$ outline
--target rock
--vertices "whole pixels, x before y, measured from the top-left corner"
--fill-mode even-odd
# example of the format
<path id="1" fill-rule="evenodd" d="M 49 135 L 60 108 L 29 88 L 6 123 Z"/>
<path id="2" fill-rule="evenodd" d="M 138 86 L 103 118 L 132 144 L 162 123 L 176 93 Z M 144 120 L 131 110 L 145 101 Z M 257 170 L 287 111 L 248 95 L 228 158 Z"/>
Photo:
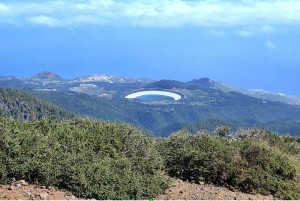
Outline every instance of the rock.
<path id="1" fill-rule="evenodd" d="M 73 195 L 68 199 L 71 200 L 76 200 L 77 198 Z"/>
<path id="2" fill-rule="evenodd" d="M 25 191 L 24 192 L 25 196 L 29 197 L 33 194 L 31 192 Z"/>
<path id="3" fill-rule="evenodd" d="M 204 185 L 205 183 L 200 181 L 199 183 L 200 185 Z"/>
<path id="4" fill-rule="evenodd" d="M 42 189 L 46 189 L 46 186 L 41 186 Z"/>
<path id="5" fill-rule="evenodd" d="M 42 200 L 46 200 L 48 198 L 48 194 L 46 193 L 44 194 L 39 194 L 39 196 Z"/>
<path id="6" fill-rule="evenodd" d="M 11 185 L 11 186 L 8 187 L 8 190 L 14 190 L 15 188 L 15 187 Z"/>
<path id="7" fill-rule="evenodd" d="M 55 191 L 55 189 L 56 188 L 52 187 L 47 188 L 51 191 Z"/>
<path id="8" fill-rule="evenodd" d="M 25 186 L 29 185 L 28 184 L 25 180 L 21 180 L 13 182 L 14 185 L 18 185 L 19 184 Z"/>
<path id="9" fill-rule="evenodd" d="M 18 188 L 21 188 L 23 186 L 20 184 L 16 184 L 17 189 Z"/>

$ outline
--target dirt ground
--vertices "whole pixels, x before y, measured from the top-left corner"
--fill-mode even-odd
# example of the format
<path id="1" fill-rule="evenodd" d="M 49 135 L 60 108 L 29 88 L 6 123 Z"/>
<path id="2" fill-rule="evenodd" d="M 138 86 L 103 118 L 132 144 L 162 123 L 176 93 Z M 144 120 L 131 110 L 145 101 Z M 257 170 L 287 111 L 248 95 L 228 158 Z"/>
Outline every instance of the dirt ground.
<path id="1" fill-rule="evenodd" d="M 172 188 L 166 190 L 164 194 L 158 197 L 157 199 L 164 200 L 271 200 L 276 199 L 272 196 L 266 196 L 258 194 L 250 194 L 244 193 L 237 191 L 233 191 L 228 189 L 224 187 L 218 187 L 213 185 L 203 184 L 194 184 L 186 182 L 184 182 L 180 180 L 176 180 Z"/>
<path id="2" fill-rule="evenodd" d="M 73 200 L 77 199 L 76 197 L 72 195 L 72 193 L 55 190 L 53 187 L 47 188 L 43 186 L 30 185 L 26 182 L 23 180 L 22 180 L 14 182 L 12 185 L 0 185 L 0 199 L 3 200 Z"/>
<path id="3" fill-rule="evenodd" d="M 211 185 L 205 184 L 195 184 L 184 182 L 180 180 L 176 180 L 172 187 L 166 190 L 164 194 L 153 200 L 271 200 L 276 199 L 272 196 L 267 196 L 256 194 L 248 194 L 237 191 L 233 191 L 223 187 L 219 187 Z M 43 186 L 30 185 L 23 180 L 14 182 L 12 185 L 0 185 L 0 200 L 74 200 L 78 199 L 71 193 L 57 190 L 51 187 L 47 188 Z"/>

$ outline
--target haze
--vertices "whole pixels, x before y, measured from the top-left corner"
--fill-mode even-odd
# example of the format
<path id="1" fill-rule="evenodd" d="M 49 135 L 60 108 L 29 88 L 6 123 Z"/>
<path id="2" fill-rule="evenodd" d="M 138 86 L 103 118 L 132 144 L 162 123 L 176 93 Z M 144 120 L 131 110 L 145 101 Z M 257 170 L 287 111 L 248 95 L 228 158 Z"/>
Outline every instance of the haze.
<path id="1" fill-rule="evenodd" d="M 154 79 L 173 79 L 184 81 L 206 77 L 233 85 L 251 89 L 263 89 L 275 92 L 294 95 L 300 95 L 300 84 L 299 80 L 300 70 L 300 0 L 267 0 L 263 1 L 253 0 L 221 0 L 187 0 L 152 0 L 146 1 L 120 0 L 84 0 L 22 1 L 0 0 L 0 76 L 8 75 L 29 76 L 44 70 L 52 71 L 66 78 L 74 78 L 92 74 L 111 74 L 130 77 L 140 77 Z"/>

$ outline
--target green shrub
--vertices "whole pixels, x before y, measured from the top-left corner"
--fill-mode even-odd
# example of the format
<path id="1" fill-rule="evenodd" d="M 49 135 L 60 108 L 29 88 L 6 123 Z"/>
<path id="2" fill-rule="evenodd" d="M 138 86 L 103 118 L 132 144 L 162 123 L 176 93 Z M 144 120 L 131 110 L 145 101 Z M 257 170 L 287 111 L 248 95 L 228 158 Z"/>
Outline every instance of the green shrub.
<path id="1" fill-rule="evenodd" d="M 119 123 L 86 120 L 82 119 L 68 122 L 58 122 L 54 120 L 46 120 L 27 122 L 0 118 L 0 177 L 3 182 L 8 181 L 13 177 L 17 179 L 24 179 L 31 182 L 48 186 L 53 186 L 71 191 L 76 195 L 85 198 L 108 199 L 135 199 L 148 198 L 150 195 L 155 196 L 163 192 L 168 186 L 162 175 L 163 162 L 161 157 L 156 149 L 156 140 L 147 136 L 139 130 L 128 125 Z"/>
<path id="2" fill-rule="evenodd" d="M 288 199 L 299 199 L 300 194 L 299 185 L 300 164 L 299 155 L 294 155 L 295 149 L 290 149 L 285 141 L 286 145 L 280 145 L 277 143 L 271 143 L 272 134 L 268 133 L 268 138 L 264 135 L 252 135 L 256 137 L 248 137 L 237 140 L 230 140 L 220 137 L 205 135 L 191 135 L 186 131 L 182 131 L 174 134 L 162 142 L 161 148 L 161 153 L 165 160 L 165 167 L 166 171 L 170 176 L 194 182 L 198 182 L 203 181 L 226 186 L 230 185 L 240 189 L 246 192 L 256 192 L 264 194 L 273 194 L 279 198 Z"/>

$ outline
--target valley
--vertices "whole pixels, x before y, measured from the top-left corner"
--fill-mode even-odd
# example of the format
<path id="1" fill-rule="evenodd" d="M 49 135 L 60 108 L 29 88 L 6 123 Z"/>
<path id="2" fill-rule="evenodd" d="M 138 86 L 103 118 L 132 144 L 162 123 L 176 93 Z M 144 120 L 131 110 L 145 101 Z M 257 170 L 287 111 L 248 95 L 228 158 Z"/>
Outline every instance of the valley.
<path id="1" fill-rule="evenodd" d="M 299 135 L 300 131 L 300 106 L 296 103 L 292 104 L 286 101 L 270 100 L 273 95 L 268 98 L 255 98 L 233 88 L 227 87 L 223 84 L 204 78 L 187 82 L 182 82 L 171 80 L 164 80 L 156 81 L 144 79 L 132 78 L 128 78 L 106 75 L 94 75 L 72 80 L 68 80 L 50 72 L 41 72 L 40 74 L 27 78 L 21 78 L 10 76 L 0 78 L 0 86 L 7 88 L 14 88 L 24 90 L 67 111 L 71 112 L 78 115 L 98 119 L 127 122 L 144 129 L 157 136 L 167 136 L 176 131 L 185 128 L 196 128 L 192 125 L 203 125 L 197 130 L 206 129 L 210 126 L 197 123 L 209 120 L 224 120 L 225 124 L 231 127 L 233 132 L 240 127 L 245 128 L 256 127 L 269 129 L 274 132 L 284 133 L 294 135 Z M 147 94 L 160 95 L 156 97 L 142 96 Z"/>

